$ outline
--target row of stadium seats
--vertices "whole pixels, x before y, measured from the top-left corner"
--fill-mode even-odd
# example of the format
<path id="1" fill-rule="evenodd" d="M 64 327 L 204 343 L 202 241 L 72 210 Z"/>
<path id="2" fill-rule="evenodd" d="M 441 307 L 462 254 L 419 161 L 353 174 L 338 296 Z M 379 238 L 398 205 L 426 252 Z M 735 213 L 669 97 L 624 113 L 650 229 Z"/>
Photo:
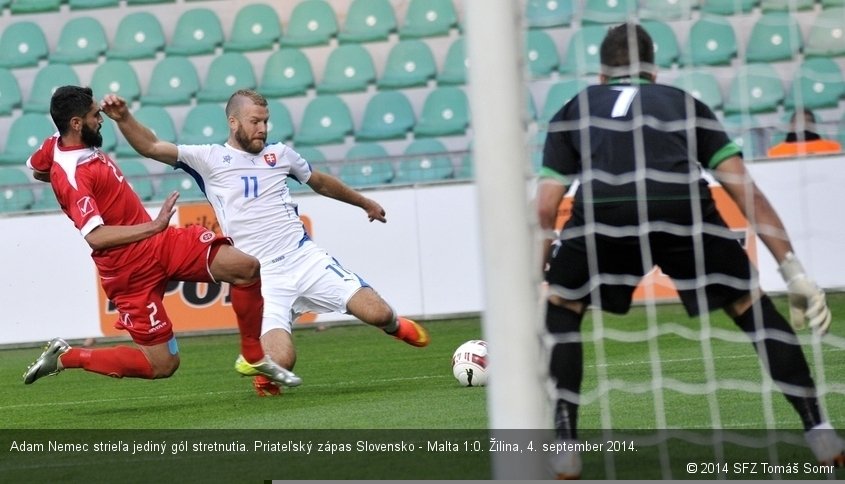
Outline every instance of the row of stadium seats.
<path id="1" fill-rule="evenodd" d="M 459 157 L 450 155 L 444 144 L 436 139 L 422 139 L 411 142 L 400 156 L 391 157 L 383 146 L 377 143 L 367 142 L 355 144 L 344 155 L 345 162 L 340 165 L 331 165 L 319 148 L 307 147 L 299 149 L 300 154 L 321 170 L 332 172 L 353 187 L 364 188 L 389 184 L 398 185 L 471 178 L 472 170 L 468 154 L 464 153 Z M 181 200 L 201 200 L 204 196 L 192 178 L 182 171 L 165 174 L 148 169 L 146 161 L 130 158 L 124 158 L 119 161 L 121 169 L 140 198 L 145 201 L 161 201 L 174 190 L 179 191 Z M 58 208 L 55 198 L 48 188 L 32 184 L 23 168 L 9 166 L 0 166 L 0 212 L 16 212 L 28 210 L 54 210 Z M 290 179 L 287 184 L 292 192 L 300 192 L 309 190 L 306 186 Z"/>
<path id="2" fill-rule="evenodd" d="M 800 52 L 806 57 L 828 57 L 845 55 L 845 8 L 832 8 L 818 13 L 809 30 L 806 40 L 802 36 L 798 21 L 788 12 L 773 12 L 762 14 L 753 25 L 741 61 L 745 63 L 788 61 L 795 60 Z M 687 39 L 683 46 L 679 45 L 673 28 L 665 22 L 654 20 L 646 20 L 641 23 L 652 37 L 655 44 L 655 62 L 663 68 L 677 64 L 684 66 L 708 66 L 729 65 L 738 56 L 738 42 L 732 23 L 723 17 L 703 16 L 692 23 Z M 545 77 L 556 71 L 565 75 L 597 74 L 600 68 L 599 47 L 607 28 L 600 25 L 586 25 L 574 31 L 564 52 L 559 52 L 555 38 L 544 30 L 529 30 L 525 39 L 530 73 L 535 78 Z"/>
<path id="3" fill-rule="evenodd" d="M 96 62 L 102 54 L 109 59 L 127 60 L 152 58 L 161 52 L 171 55 L 195 55 L 213 53 L 221 47 L 227 52 L 243 52 L 271 49 L 275 46 L 296 48 L 328 44 L 335 36 L 339 42 L 361 42 L 387 40 L 391 33 L 397 32 L 401 40 L 446 35 L 459 25 L 452 0 L 411 0 L 402 26 L 398 28 L 393 9 L 388 0 L 356 0 L 350 7 L 344 28 L 340 30 L 331 5 L 323 0 L 304 0 L 294 7 L 286 32 L 282 32 L 282 23 L 275 7 L 261 3 L 248 4 L 239 9 L 233 21 L 231 32 L 226 40 L 221 21 L 213 9 L 201 7 L 182 12 L 171 36 L 167 38 L 158 17 L 149 11 L 137 11 L 121 16 L 116 32 L 110 42 L 100 21 L 91 16 L 75 17 L 63 23 L 56 48 L 51 53 L 40 25 L 30 20 L 10 23 L 0 37 L 0 66 L 13 68 L 37 65 L 40 60 L 49 58 L 50 62 L 75 63 Z"/>
<path id="4" fill-rule="evenodd" d="M 527 26 L 533 29 L 540 29 L 570 26 L 576 19 L 583 25 L 621 23 L 635 15 L 642 19 L 661 20 L 678 20 L 691 18 L 691 13 L 696 10 L 703 14 L 726 16 L 747 14 L 758 7 L 762 13 L 773 12 L 790 12 L 814 9 L 815 0 L 586 0 L 527 0 L 524 15 Z M 818 0 L 822 7 L 838 7 L 845 6 L 845 0 Z"/>
<path id="5" fill-rule="evenodd" d="M 318 94 L 366 91 L 371 85 L 381 89 L 400 89 L 421 86 L 435 80 L 438 85 L 458 85 L 466 82 L 466 66 L 463 37 L 459 37 L 450 46 L 444 66 L 439 73 L 430 47 L 421 40 L 399 41 L 390 49 L 382 75 L 376 78 L 376 68 L 368 50 L 358 44 L 340 45 L 330 52 L 321 80 L 317 83 L 308 57 L 300 49 L 283 49 L 274 51 L 263 64 L 263 73 L 260 79 L 256 76 L 253 63 L 244 53 L 232 52 L 219 54 L 211 59 L 205 77 L 201 83 L 196 65 L 187 57 L 169 56 L 157 61 L 153 67 L 146 91 L 142 92 L 141 82 L 131 62 L 126 60 L 108 60 L 96 66 L 89 83 L 98 99 L 110 92 L 116 92 L 130 101 L 140 101 L 142 105 L 180 105 L 195 102 L 225 102 L 236 88 L 257 88 L 268 97 L 304 96 L 312 89 Z M 0 68 L 0 114 L 11 114 L 13 109 L 22 108 L 24 112 L 48 112 L 50 98 L 56 87 L 67 84 L 80 84 L 80 77 L 72 65 L 51 63 L 40 68 L 35 74 L 28 99 L 24 103 L 16 74 L 8 69 Z"/>
<path id="6" fill-rule="evenodd" d="M 306 106 L 301 119 L 295 126 L 286 105 L 274 100 L 270 106 L 272 127 L 268 138 L 273 141 L 294 141 L 297 146 L 308 146 L 343 143 L 350 135 L 361 141 L 404 139 L 411 135 L 417 138 L 425 138 L 464 135 L 469 125 L 468 99 L 461 87 L 448 86 L 435 88 L 428 93 L 420 112 L 416 113 L 407 96 L 401 91 L 381 91 L 368 98 L 360 126 L 356 127 L 350 109 L 340 96 L 330 94 L 314 97 Z M 227 139 L 229 130 L 223 106 L 218 103 L 202 103 L 190 108 L 179 131 L 175 127 L 172 118 L 165 107 L 147 104 L 136 110 L 135 115 L 143 123 L 151 127 L 160 139 L 188 144 L 223 143 Z M 25 113 L 13 119 L 5 136 L 4 148 L 0 156 L 0 164 L 19 164 L 48 136 L 55 131 L 52 121 L 43 113 Z M 134 150 L 124 142 L 118 140 L 112 122 L 103 122 L 104 150 L 116 151 L 118 155 L 134 155 Z"/>

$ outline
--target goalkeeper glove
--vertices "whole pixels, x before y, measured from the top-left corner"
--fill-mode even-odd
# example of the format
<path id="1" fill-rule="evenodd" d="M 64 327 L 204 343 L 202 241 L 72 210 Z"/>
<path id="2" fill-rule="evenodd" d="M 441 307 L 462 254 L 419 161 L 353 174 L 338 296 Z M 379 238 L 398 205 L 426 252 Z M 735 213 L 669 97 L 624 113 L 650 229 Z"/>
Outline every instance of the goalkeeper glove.
<path id="1" fill-rule="evenodd" d="M 790 315 L 791 323 L 794 329 L 799 330 L 804 328 L 806 324 L 819 335 L 825 335 L 831 323 L 831 314 L 826 302 L 825 293 L 806 274 L 802 265 L 793 253 L 789 251 L 778 270 L 786 283 L 789 295 Z"/>

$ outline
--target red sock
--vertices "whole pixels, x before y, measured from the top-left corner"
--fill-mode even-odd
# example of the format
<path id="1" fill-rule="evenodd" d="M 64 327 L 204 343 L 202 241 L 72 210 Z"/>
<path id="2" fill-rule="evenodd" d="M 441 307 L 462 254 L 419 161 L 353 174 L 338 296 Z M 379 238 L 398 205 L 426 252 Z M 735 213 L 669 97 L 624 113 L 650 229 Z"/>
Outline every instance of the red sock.
<path id="1" fill-rule="evenodd" d="M 82 368 L 88 371 L 117 378 L 127 377 L 149 379 L 153 379 L 153 369 L 145 354 L 140 349 L 123 346 L 115 346 L 117 347 L 91 349 L 81 348 L 72 348 L 60 357 L 62 365 L 66 368 Z"/>
<path id="2" fill-rule="evenodd" d="M 231 299 L 232 307 L 235 312 L 241 337 L 241 353 L 248 362 L 253 363 L 260 361 L 265 355 L 260 340 L 264 302 L 261 292 L 261 281 L 243 286 L 231 286 Z"/>

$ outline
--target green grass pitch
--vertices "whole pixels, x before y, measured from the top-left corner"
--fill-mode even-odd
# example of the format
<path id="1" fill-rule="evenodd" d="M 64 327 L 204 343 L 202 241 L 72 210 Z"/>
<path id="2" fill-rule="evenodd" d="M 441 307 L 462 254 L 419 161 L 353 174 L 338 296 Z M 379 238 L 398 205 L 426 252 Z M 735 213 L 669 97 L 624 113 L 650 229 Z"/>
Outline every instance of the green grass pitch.
<path id="1" fill-rule="evenodd" d="M 491 477 L 485 389 L 460 387 L 451 375 L 450 356 L 459 343 L 483 337 L 478 318 L 427 322 L 433 340 L 425 349 L 411 348 L 363 325 L 336 327 L 326 331 L 295 331 L 299 357 L 297 369 L 305 384 L 278 397 L 257 398 L 248 379 L 239 377 L 231 368 L 238 348 L 236 335 L 181 337 L 182 366 L 172 378 L 157 381 L 115 380 L 81 371 L 68 371 L 27 387 L 20 376 L 39 348 L 0 350 L 0 474 L 16 482 L 38 475 L 40 480 L 77 481 L 94 476 L 137 483 L 162 475 L 190 482 L 257 482 L 266 479 L 404 479 L 486 479 Z M 749 343 L 712 341 L 713 365 L 717 378 L 754 384 L 690 394 L 669 389 L 651 391 L 655 369 L 649 356 L 652 350 L 659 355 L 661 378 L 686 384 L 706 383 L 703 344 L 672 335 L 662 335 L 650 343 L 603 341 L 604 364 L 596 366 L 595 345 L 586 342 L 584 394 L 591 397 L 581 409 L 582 438 L 600 439 L 593 429 L 609 428 L 636 437 L 660 425 L 654 401 L 663 405 L 666 428 L 703 432 L 716 426 L 711 408 L 717 406 L 720 428 L 759 435 L 769 419 L 780 429 L 800 429 L 798 418 L 778 392 L 756 392 L 762 381 L 759 363 Z M 771 450 L 724 447 L 725 455 L 711 454 L 708 447 L 673 441 L 668 447 L 641 445 L 633 452 L 585 454 L 584 478 L 625 477 L 626 466 L 647 466 L 637 477 L 668 477 L 657 463 L 668 454 L 673 466 L 694 454 L 702 460 L 736 462 L 773 457 Z M 825 405 L 834 427 L 845 428 L 845 325 L 837 316 L 845 313 L 845 293 L 829 296 L 834 318 L 832 333 L 835 344 L 823 344 L 818 354 L 810 344 L 803 345 L 808 358 L 824 361 Z M 647 310 L 638 306 L 627 317 L 604 316 L 604 327 L 621 331 L 646 330 Z M 697 329 L 700 325 L 675 304 L 657 306 L 657 321 Z M 809 451 L 798 442 L 778 444 L 778 457 L 784 462 L 810 462 Z M 712 327 L 730 330 L 734 324 L 721 313 L 713 313 Z M 717 474 L 691 476 L 672 466 L 672 478 L 717 478 Z M 613 389 L 599 389 L 596 377 L 605 373 Z M 589 317 L 584 322 L 584 333 L 592 336 L 594 327 Z M 86 449 L 56 448 L 57 444 L 83 444 Z M 827 475 L 805 473 L 794 477 L 823 478 Z M 785 300 L 777 299 L 778 306 L 785 310 Z M 771 478 L 770 474 L 743 477 Z"/>

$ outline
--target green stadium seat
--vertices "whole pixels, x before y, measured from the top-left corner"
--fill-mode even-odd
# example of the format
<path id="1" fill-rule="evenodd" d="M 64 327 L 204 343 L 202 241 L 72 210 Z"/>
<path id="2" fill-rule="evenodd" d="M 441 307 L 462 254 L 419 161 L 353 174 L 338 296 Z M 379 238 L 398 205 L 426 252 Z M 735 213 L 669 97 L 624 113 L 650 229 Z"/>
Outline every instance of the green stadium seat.
<path id="1" fill-rule="evenodd" d="M 771 12 L 791 12 L 809 10 L 813 8 L 814 4 L 814 0 L 760 0 L 760 6 L 762 13 Z"/>
<path id="2" fill-rule="evenodd" d="M 362 148 L 360 152 L 351 154 L 362 157 L 358 159 L 348 159 L 341 166 L 339 174 L 339 178 L 345 183 L 356 188 L 370 187 L 388 184 L 394 177 L 394 173 L 392 163 L 389 159 L 368 157 Z M 370 150 L 375 148 L 371 146 L 365 149 Z M 355 149 L 354 145 L 350 151 Z"/>
<path id="3" fill-rule="evenodd" d="M 164 107 L 155 105 L 143 105 L 134 112 L 134 117 L 143 125 L 150 129 L 156 136 L 159 140 L 175 143 L 177 140 L 177 132 L 173 121 L 169 113 Z M 128 156 L 133 158 L 139 155 L 121 136 L 115 150 L 118 157 Z"/>
<path id="4" fill-rule="evenodd" d="M 49 56 L 50 63 L 62 63 L 73 64 L 97 62 L 108 48 L 108 41 L 102 25 L 96 18 L 86 16 L 72 19 L 68 21 L 63 25 L 56 48 Z"/>
<path id="5" fill-rule="evenodd" d="M 459 37 L 450 44 L 445 57 L 442 69 L 437 76 L 437 81 L 438 85 L 462 85 L 466 83 L 467 79 L 468 59 L 466 54 L 466 50 L 464 37 Z"/>
<path id="6" fill-rule="evenodd" d="M 39 113 L 24 113 L 13 120 L 6 134 L 4 150 L 0 155 L 0 164 L 22 166 L 31 155 L 47 137 L 55 133 L 56 129 L 49 117 Z"/>
<path id="7" fill-rule="evenodd" d="M 656 20 L 646 20 L 641 22 L 642 27 L 647 31 L 652 38 L 654 46 L 655 62 L 659 67 L 668 68 L 672 66 L 677 60 L 679 56 L 679 48 L 674 31 L 670 25 L 664 22 Z"/>
<path id="8" fill-rule="evenodd" d="M 598 74 L 600 71 L 601 64 L 599 56 L 599 48 L 607 32 L 607 27 L 600 25 L 586 25 L 574 32 L 568 45 L 565 58 L 558 68 L 560 72 L 568 75 L 579 76 Z"/>
<path id="9" fill-rule="evenodd" d="M 35 194 L 30 185 L 32 183 L 28 176 L 20 168 L 8 166 L 0 167 L 0 212 L 13 212 L 26 210 L 34 204 L 35 200 Z M 52 191 L 48 194 L 52 195 Z"/>
<path id="10" fill-rule="evenodd" d="M 525 7 L 524 16 L 526 23 L 529 28 L 539 28 L 543 29 L 548 28 L 570 26 L 573 16 L 573 0 L 527 0 Z"/>
<path id="11" fill-rule="evenodd" d="M 199 89 L 200 85 L 198 74 L 194 65 L 187 57 L 172 56 L 164 58 L 157 62 L 153 68 L 146 94 L 142 95 L 140 99 L 143 105 L 156 105 L 165 106 L 190 104 L 192 99 Z"/>
<path id="12" fill-rule="evenodd" d="M 229 39 L 224 42 L 224 49 L 228 51 L 251 51 L 271 49 L 282 35 L 281 23 L 275 8 L 268 4 L 249 4 L 242 7 L 237 11 Z"/>
<path id="13" fill-rule="evenodd" d="M 690 19 L 692 15 L 692 11 L 698 6 L 698 0 L 643 0 L 639 13 L 642 20 L 659 20 L 663 21 L 684 20 Z"/>
<path id="14" fill-rule="evenodd" d="M 227 119 L 224 108 L 217 104 L 198 104 L 189 110 L 184 121 L 182 128 L 177 137 L 179 144 L 224 144 L 228 138 L 229 130 Z"/>
<path id="15" fill-rule="evenodd" d="M 315 147 L 309 146 L 298 146 L 293 149 L 300 155 L 300 156 L 312 165 L 316 164 L 325 163 L 327 159 L 324 153 Z"/>
<path id="16" fill-rule="evenodd" d="M 390 34 L 397 31 L 397 19 L 393 8 L 388 0 L 353 0 L 347 11 L 346 18 L 342 28 L 338 34 L 338 41 L 343 42 L 370 42 L 387 40 Z"/>
<path id="17" fill-rule="evenodd" d="M 372 58 L 368 50 L 359 44 L 343 44 L 332 50 L 327 59 L 322 82 L 316 88 L 318 94 L 365 91 L 370 84 L 375 82 L 376 72 Z"/>
<path id="18" fill-rule="evenodd" d="M 372 142 L 364 142 L 353 145 L 346 153 L 343 160 L 352 161 L 366 161 L 389 158 L 389 155 L 386 149 L 380 144 Z"/>
<path id="19" fill-rule="evenodd" d="M 708 70 L 682 70 L 674 80 L 673 85 L 690 93 L 692 96 L 701 101 L 713 110 L 721 109 L 723 101 L 720 85 L 714 74 Z"/>
<path id="20" fill-rule="evenodd" d="M 795 73 L 791 87 L 788 91 L 784 104 L 785 108 L 792 110 L 796 107 L 802 107 L 807 109 L 834 108 L 838 106 L 839 101 L 845 94 L 845 80 L 838 64 L 830 58 L 816 57 L 804 60 Z"/>
<path id="21" fill-rule="evenodd" d="M 584 0 L 582 16 L 581 20 L 583 25 L 592 24 L 615 24 L 624 22 L 635 14 L 638 6 L 636 0 Z"/>
<path id="22" fill-rule="evenodd" d="M 109 60 L 97 66 L 93 73 L 90 85 L 93 90 L 96 99 L 101 99 L 106 94 L 111 93 L 115 93 L 127 100 L 131 102 L 139 99 L 140 95 L 140 84 L 137 76 L 131 64 L 124 60 Z"/>
<path id="23" fill-rule="evenodd" d="M 12 0 L 9 7 L 12 14 L 25 14 L 51 12 L 59 12 L 62 0 Z"/>
<path id="24" fill-rule="evenodd" d="M 400 39 L 428 37 L 447 35 L 453 27 L 458 27 L 458 20 L 454 5 L 452 0 L 410 0 L 403 22 L 399 29 Z"/>
<path id="25" fill-rule="evenodd" d="M 102 115 L 103 119 L 101 126 L 100 134 L 102 138 L 101 150 L 105 152 L 112 152 L 115 150 L 117 143 L 117 137 L 115 124 L 111 119 L 104 115 Z"/>
<path id="26" fill-rule="evenodd" d="M 7 25 L 0 36 L 0 67 L 16 68 L 37 66 L 40 60 L 47 58 L 49 50 L 45 36 L 40 26 L 32 21 L 20 21 Z"/>
<path id="27" fill-rule="evenodd" d="M 402 40 L 395 44 L 389 51 L 382 76 L 376 81 L 379 89 L 399 89 L 426 85 L 428 81 L 436 77 L 436 64 L 432 51 L 426 43 L 420 40 Z"/>
<path id="28" fill-rule="evenodd" d="M 267 97 L 277 97 L 298 96 L 306 94 L 309 89 L 314 87 L 315 82 L 312 68 L 309 60 L 301 50 L 284 48 L 274 52 L 264 64 L 264 70 L 258 90 Z"/>
<path id="29" fill-rule="evenodd" d="M 762 14 L 753 26 L 746 47 L 745 56 L 748 63 L 790 60 L 796 57 L 803 45 L 803 41 L 798 23 L 794 17 L 788 12 L 770 12 Z"/>
<path id="30" fill-rule="evenodd" d="M 305 0 L 296 4 L 292 11 L 288 24 L 287 30 L 280 40 L 281 46 L 302 47 L 328 44 L 331 39 L 337 35 L 338 27 L 337 19 L 331 5 L 324 0 Z"/>
<path id="31" fill-rule="evenodd" d="M 419 120 L 413 128 L 415 137 L 433 137 L 465 134 L 469 123 L 469 105 L 466 93 L 459 87 L 448 86 L 435 88 L 426 97 L 421 112 Z"/>
<path id="32" fill-rule="evenodd" d="M 548 33 L 542 30 L 526 30 L 525 49 L 525 58 L 527 62 L 529 74 L 533 78 L 544 78 L 549 76 L 558 68 L 560 61 L 559 54 L 554 41 Z"/>
<path id="33" fill-rule="evenodd" d="M 454 168 L 448 151 L 441 141 L 433 139 L 427 139 L 415 140 L 407 146 L 399 163 L 395 178 L 391 183 L 411 183 L 437 181 L 452 178 L 454 174 Z"/>
<path id="34" fill-rule="evenodd" d="M 750 13 L 760 0 L 701 0 L 700 10 L 704 14 L 711 14 L 725 16 L 737 15 Z"/>
<path id="35" fill-rule="evenodd" d="M 307 104 L 303 113 L 298 132 L 294 135 L 294 141 L 297 146 L 303 145 L 307 146 L 342 143 L 347 135 L 352 135 L 354 127 L 350 109 L 338 95 L 321 95 L 314 98 Z"/>
<path id="36" fill-rule="evenodd" d="M 724 17 L 712 16 L 703 16 L 693 23 L 686 43 L 681 56 L 681 62 L 688 66 L 715 65 L 729 65 L 737 53 L 737 40 L 731 23 Z"/>
<path id="37" fill-rule="evenodd" d="M 7 115 L 12 114 L 13 110 L 22 106 L 22 95 L 16 76 L 8 69 L 4 68 L 0 68 L 0 115 Z"/>
<path id="38" fill-rule="evenodd" d="M 120 3 L 120 0 L 68 0 L 68 4 L 71 10 L 88 10 L 105 8 L 118 7 Z"/>
<path id="39" fill-rule="evenodd" d="M 729 93 L 724 108 L 725 114 L 740 113 L 751 113 L 772 112 L 776 111 L 778 106 L 784 99 L 784 89 L 780 78 L 776 70 L 769 64 L 748 64 L 740 66 L 731 82 Z"/>
<path id="40" fill-rule="evenodd" d="M 268 108 L 270 115 L 268 123 L 267 143 L 285 142 L 293 138 L 294 130 L 294 126 L 291 115 L 287 107 L 281 102 L 272 100 L 268 100 Z"/>
<path id="41" fill-rule="evenodd" d="M 552 85 L 546 95 L 540 121 L 544 124 L 548 123 L 554 114 L 556 114 L 561 108 L 581 91 L 589 85 L 589 82 L 579 79 L 568 79 L 556 83 Z"/>
<path id="42" fill-rule="evenodd" d="M 162 176 L 159 187 L 154 193 L 153 200 L 158 201 L 164 200 L 168 195 L 174 191 L 178 191 L 180 195 L 179 201 L 191 201 L 208 200 L 195 179 L 188 174 L 180 170 L 176 170 L 175 172 Z"/>
<path id="43" fill-rule="evenodd" d="M 139 159 L 130 158 L 124 159 L 119 160 L 119 165 L 120 169 L 130 186 L 136 193 L 142 201 L 149 201 L 154 197 L 155 193 L 151 174 L 144 163 Z"/>
<path id="44" fill-rule="evenodd" d="M 218 46 L 222 46 L 224 39 L 224 35 L 220 19 L 213 10 L 206 8 L 194 8 L 181 14 L 177 22 L 171 41 L 165 48 L 166 55 L 182 55 L 187 56 L 209 54 L 213 54 Z"/>
<path id="45" fill-rule="evenodd" d="M 381 91 L 369 98 L 365 108 L 360 129 L 355 132 L 356 139 L 360 141 L 369 141 L 406 138 L 408 132 L 412 130 L 416 121 L 415 115 L 411 104 L 405 94 L 400 91 Z"/>
<path id="46" fill-rule="evenodd" d="M 145 5 L 149 4 L 168 3 L 173 3 L 177 0 L 126 0 L 128 5 Z"/>
<path id="47" fill-rule="evenodd" d="M 106 51 L 106 57 L 110 59 L 131 60 L 150 58 L 155 57 L 156 53 L 164 49 L 165 43 L 165 36 L 159 20 L 152 13 L 140 11 L 128 14 L 120 20 L 110 48 Z"/>
<path id="48" fill-rule="evenodd" d="M 64 64 L 47 64 L 36 73 L 32 83 L 29 97 L 23 105 L 23 112 L 45 113 L 49 113 L 51 99 L 54 92 L 57 88 L 66 85 L 80 85 L 80 80 L 75 70 L 70 65 Z"/>
<path id="49" fill-rule="evenodd" d="M 816 57 L 823 57 L 840 56 L 845 55 L 845 8 L 839 7 L 825 9 L 819 12 L 810 26 L 804 51 L 805 56 Z"/>
<path id="50" fill-rule="evenodd" d="M 252 64 L 245 54 L 238 52 L 227 52 L 214 57 L 210 65 L 201 89 L 196 94 L 197 102 L 226 102 L 237 89 L 255 89 L 257 83 Z"/>

